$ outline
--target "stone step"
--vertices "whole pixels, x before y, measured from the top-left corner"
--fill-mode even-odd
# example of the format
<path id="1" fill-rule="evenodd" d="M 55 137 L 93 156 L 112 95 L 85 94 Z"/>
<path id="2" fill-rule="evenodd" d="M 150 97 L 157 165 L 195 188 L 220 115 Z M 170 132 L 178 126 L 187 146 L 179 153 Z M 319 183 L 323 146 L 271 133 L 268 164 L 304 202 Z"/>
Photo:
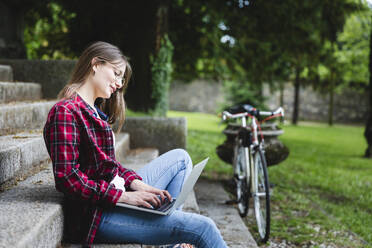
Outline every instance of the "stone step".
<path id="1" fill-rule="evenodd" d="M 120 157 L 120 160 L 118 159 L 125 167 L 135 170 L 139 169 L 149 162 L 154 159 L 158 156 L 158 150 L 154 148 L 136 148 L 138 149 L 133 149 L 128 152 L 124 157 Z M 95 248 L 156 248 L 161 248 L 166 246 L 157 246 L 134 244 L 96 244 L 92 246 Z M 193 212 L 195 213 L 199 213 L 199 208 L 196 199 L 194 190 L 189 195 L 184 204 L 183 211 Z M 63 243 L 62 246 L 64 248 L 76 248 L 81 247 L 77 244 L 73 244 Z"/>
<path id="2" fill-rule="evenodd" d="M 57 101 L 32 101 L 28 102 L 13 102 L 4 104 L 0 104 L 0 135 L 14 133 L 26 130 L 38 129 L 43 127 L 46 121 L 46 118 L 51 108 L 55 103 Z"/>
<path id="3" fill-rule="evenodd" d="M 0 65 L 0 81 L 13 81 L 13 74 L 12 67 L 8 65 Z"/>
<path id="4" fill-rule="evenodd" d="M 35 130 L 28 132 L 24 132 L 13 135 L 0 136 L 0 182 L 4 187 L 4 182 L 6 182 L 7 186 L 12 184 L 21 178 L 25 178 L 30 173 L 38 169 L 41 164 L 50 161 L 49 156 L 46 149 L 42 135 L 42 130 Z"/>
<path id="5" fill-rule="evenodd" d="M 159 156 L 159 151 L 155 148 L 135 148 L 137 149 L 132 149 L 128 151 L 128 152 L 125 156 L 120 158 L 120 160 L 118 159 L 125 167 L 130 168 L 134 170 L 138 170 L 139 169 L 154 159 Z"/>
<path id="6" fill-rule="evenodd" d="M 196 196 L 201 214 L 209 217 L 213 219 L 221 232 L 228 246 L 232 248 L 258 248 L 257 244 L 250 233 L 248 229 L 239 215 L 235 206 L 225 204 L 226 201 L 230 200 L 228 195 L 220 183 L 210 181 L 203 179 L 199 179 L 195 187 Z"/>
<path id="7" fill-rule="evenodd" d="M 60 243 L 62 239 L 63 229 L 62 194 L 56 191 L 54 187 L 54 179 L 50 163 L 48 169 L 44 170 L 20 183 L 12 189 L 0 194 L 0 209 L 1 213 L 0 220 L 0 247 L 12 247 L 16 248 L 31 247 L 60 247 Z M 106 248 L 137 248 L 144 247 L 148 248 L 153 246 L 142 246 L 138 244 L 120 244 L 116 245 L 108 244 L 98 244 L 93 247 Z M 192 205 L 196 202 L 193 194 L 190 195 L 184 207 L 185 211 L 190 211 Z M 62 243 L 63 248 L 82 247 L 77 244 L 68 244 Z"/>
<path id="8" fill-rule="evenodd" d="M 38 100 L 40 100 L 42 97 L 41 85 L 36 83 L 6 82 L 0 82 L 0 103 L 4 103 L 14 101 Z"/>
<path id="9" fill-rule="evenodd" d="M 115 138 L 115 156 L 117 161 L 121 162 L 128 152 L 129 152 L 130 148 L 130 136 L 128 133 L 124 133 L 122 132 L 118 134 L 114 134 Z"/>
<path id="10" fill-rule="evenodd" d="M 55 190 L 53 173 L 51 162 L 46 169 L 20 182 L 12 188 L 1 193 L 0 196 L 0 247 L 58 247 L 61 243 L 63 232 L 63 215 L 61 203 L 63 195 Z M 116 149 L 127 146 L 121 139 L 128 139 L 128 135 L 122 134 L 117 136 Z M 33 150 L 29 153 L 37 153 L 38 151 Z M 16 136 L 22 136 L 22 133 Z"/>
<path id="11" fill-rule="evenodd" d="M 0 247 L 12 247 L 16 248 L 33 247 L 57 247 L 62 238 L 63 230 L 62 194 L 56 191 L 54 187 L 54 182 L 52 170 L 50 164 L 49 168 L 21 182 L 15 187 L 0 194 Z"/>

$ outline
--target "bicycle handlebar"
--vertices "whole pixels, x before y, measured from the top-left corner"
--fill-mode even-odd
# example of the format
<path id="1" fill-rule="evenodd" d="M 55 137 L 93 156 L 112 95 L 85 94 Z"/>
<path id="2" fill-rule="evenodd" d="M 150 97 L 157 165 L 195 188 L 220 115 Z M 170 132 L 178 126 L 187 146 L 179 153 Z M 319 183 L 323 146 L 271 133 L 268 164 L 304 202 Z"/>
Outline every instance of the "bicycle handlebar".
<path id="1" fill-rule="evenodd" d="M 223 111 L 222 115 L 222 119 L 225 120 L 229 118 L 235 119 L 238 118 L 250 115 L 257 116 L 255 117 L 264 116 L 272 116 L 276 115 L 284 117 L 284 109 L 281 107 L 280 106 L 277 110 L 270 112 L 272 111 L 260 111 L 254 108 L 250 108 L 248 111 L 240 113 L 235 114 L 231 114 L 231 113 L 227 111 Z"/>

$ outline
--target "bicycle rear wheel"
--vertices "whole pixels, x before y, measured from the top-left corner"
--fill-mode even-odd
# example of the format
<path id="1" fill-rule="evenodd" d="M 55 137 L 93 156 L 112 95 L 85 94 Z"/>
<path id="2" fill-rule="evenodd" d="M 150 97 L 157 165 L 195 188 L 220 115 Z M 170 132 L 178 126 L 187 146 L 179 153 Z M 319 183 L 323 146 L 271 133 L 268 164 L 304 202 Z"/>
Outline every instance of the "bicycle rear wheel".
<path id="1" fill-rule="evenodd" d="M 254 206 L 258 230 L 260 237 L 260 241 L 264 243 L 268 240 L 270 232 L 270 193 L 268 175 L 266 164 L 266 160 L 264 156 L 263 152 L 260 148 L 256 150 L 253 157 L 254 159 L 254 166 L 255 170 L 254 171 L 255 174 L 254 181 L 255 179 L 253 195 L 254 201 Z"/>
<path id="2" fill-rule="evenodd" d="M 236 187 L 236 196 L 238 208 L 239 213 L 241 217 L 245 217 L 248 213 L 249 203 L 250 185 L 249 180 L 248 160 L 249 153 L 248 148 L 241 146 L 241 140 L 238 140 L 234 148 L 234 157 L 233 161 L 234 169 L 234 176 Z"/>

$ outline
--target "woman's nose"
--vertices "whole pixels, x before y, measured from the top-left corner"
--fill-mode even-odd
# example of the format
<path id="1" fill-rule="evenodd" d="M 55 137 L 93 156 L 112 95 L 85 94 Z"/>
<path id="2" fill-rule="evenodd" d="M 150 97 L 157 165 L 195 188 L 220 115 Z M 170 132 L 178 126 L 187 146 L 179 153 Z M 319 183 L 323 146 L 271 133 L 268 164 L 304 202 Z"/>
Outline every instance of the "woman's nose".
<path id="1" fill-rule="evenodd" d="M 120 88 L 122 85 L 122 80 L 115 80 L 115 84 L 116 88 Z"/>

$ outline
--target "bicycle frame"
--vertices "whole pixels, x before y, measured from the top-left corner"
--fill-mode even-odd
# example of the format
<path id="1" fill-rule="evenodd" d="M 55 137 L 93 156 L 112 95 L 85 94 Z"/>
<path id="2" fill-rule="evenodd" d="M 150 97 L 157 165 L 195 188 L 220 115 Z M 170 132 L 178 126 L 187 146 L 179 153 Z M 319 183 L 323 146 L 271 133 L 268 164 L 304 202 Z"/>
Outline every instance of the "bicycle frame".
<path id="1" fill-rule="evenodd" d="M 258 124 L 257 118 L 253 115 L 251 115 L 247 112 L 235 114 L 231 114 L 225 110 L 222 114 L 223 119 L 230 118 L 236 119 L 240 118 L 242 123 L 243 128 L 248 128 L 247 122 L 247 118 L 251 119 L 250 127 L 251 125 L 252 141 L 249 147 L 245 147 L 244 150 L 246 166 L 250 168 L 246 168 L 247 173 L 251 173 L 247 177 L 247 185 L 251 184 L 250 185 L 250 192 L 254 198 L 258 192 L 252 192 L 255 188 L 255 184 L 254 175 L 256 169 L 252 165 L 256 164 L 252 162 L 254 150 L 258 147 L 263 148 L 264 142 L 263 135 L 261 138 L 261 142 L 259 142 L 258 137 L 258 133 L 257 131 L 258 127 L 257 122 Z M 280 107 L 273 112 L 265 111 L 260 111 L 259 114 L 261 116 L 267 116 L 271 117 L 280 116 L 284 116 L 284 111 L 282 107 Z M 250 177 L 252 180 L 249 181 Z M 264 151 L 264 149 L 261 150 Z"/>
<path id="2" fill-rule="evenodd" d="M 253 198 L 256 221 L 261 241 L 265 242 L 269 239 L 270 231 L 270 191 L 268 175 L 266 164 L 264 144 L 264 138 L 261 129 L 260 124 L 269 119 L 280 116 L 284 116 L 284 111 L 280 106 L 275 112 L 260 111 L 249 105 L 243 105 L 243 113 L 232 114 L 226 110 L 221 114 L 224 120 L 228 118 L 241 119 L 241 125 L 242 129 L 239 130 L 238 135 L 236 139 L 238 143 L 234 144 L 234 176 L 238 176 L 236 179 L 236 193 L 239 213 L 242 217 L 246 216 L 249 206 L 249 198 Z M 259 123 L 257 118 L 261 116 L 268 116 Z M 242 185 L 249 188 L 242 191 Z M 241 168 L 243 162 L 245 162 L 245 168 Z M 259 134 L 262 138 L 259 140 Z"/>
<path id="3" fill-rule="evenodd" d="M 256 118 L 254 116 L 250 116 L 247 114 L 241 116 L 242 128 L 247 128 L 248 127 L 247 122 L 247 117 L 251 119 L 251 123 L 252 131 L 251 129 L 252 137 L 252 143 L 251 141 L 249 147 L 244 147 L 244 153 L 246 162 L 245 165 L 247 166 L 246 171 L 248 174 L 246 179 L 247 181 L 247 185 L 251 184 L 250 185 L 250 192 L 253 197 L 254 197 L 257 192 L 254 192 L 255 187 L 255 183 L 256 183 L 253 177 L 254 177 L 256 168 L 254 167 L 255 163 L 253 163 L 253 157 L 254 149 L 260 145 L 258 141 L 257 128 Z"/>

